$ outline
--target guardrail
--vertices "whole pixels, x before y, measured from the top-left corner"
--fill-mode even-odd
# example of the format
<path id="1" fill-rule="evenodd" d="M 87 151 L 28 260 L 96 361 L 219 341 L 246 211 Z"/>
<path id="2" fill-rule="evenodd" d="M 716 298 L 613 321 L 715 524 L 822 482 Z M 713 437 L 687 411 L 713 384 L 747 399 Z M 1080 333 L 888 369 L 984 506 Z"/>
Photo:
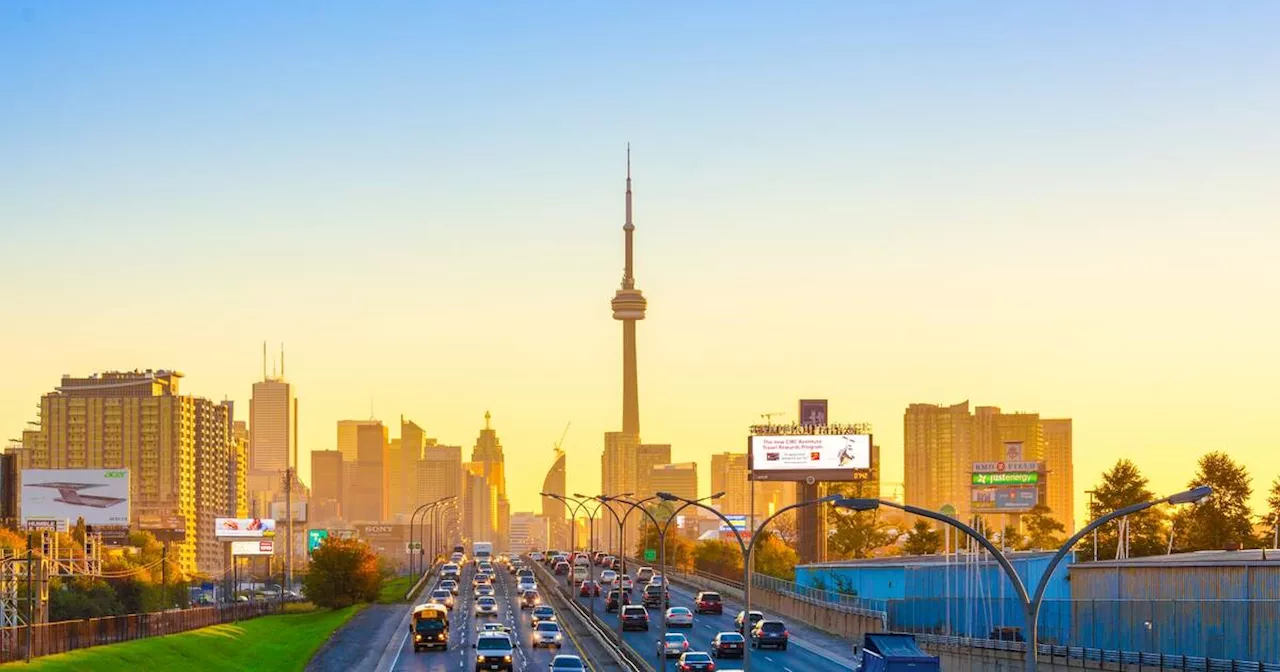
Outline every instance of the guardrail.
<path id="1" fill-rule="evenodd" d="M 561 602 L 590 630 L 590 634 L 596 641 L 600 642 L 619 667 L 630 672 L 654 672 L 655 668 L 635 652 L 624 642 L 619 639 L 617 633 L 600 622 L 598 618 L 579 603 L 572 593 L 557 577 L 546 570 L 541 564 L 526 557 L 526 563 L 533 567 L 536 574 L 540 574 L 539 585 L 546 593 L 546 586 L 554 586 L 554 593 L 559 596 Z"/>
<path id="2" fill-rule="evenodd" d="M 420 592 L 425 585 L 430 581 L 436 570 L 436 565 L 434 564 L 426 570 L 419 579 L 406 593 L 404 599 L 411 602 L 415 595 Z"/>

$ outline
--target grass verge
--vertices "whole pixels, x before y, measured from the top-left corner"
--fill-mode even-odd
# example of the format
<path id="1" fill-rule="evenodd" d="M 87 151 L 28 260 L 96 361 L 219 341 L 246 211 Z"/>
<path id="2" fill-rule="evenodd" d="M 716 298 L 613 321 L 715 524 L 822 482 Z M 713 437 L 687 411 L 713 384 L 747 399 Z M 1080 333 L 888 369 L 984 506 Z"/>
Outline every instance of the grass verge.
<path id="1" fill-rule="evenodd" d="M 22 662 L 0 665 L 0 670 L 23 669 L 35 672 L 69 672 L 73 670 L 129 670 L 271 671 L 302 670 L 335 630 L 341 626 L 364 606 L 359 605 L 335 611 L 323 610 L 261 617 L 234 624 L 222 624 L 178 634 L 90 648 L 33 659 L 29 666 Z"/>
<path id="2" fill-rule="evenodd" d="M 384 580 L 377 601 L 380 604 L 393 604 L 400 603 L 405 601 L 405 595 L 413 586 L 415 578 L 411 576 L 397 576 Z"/>

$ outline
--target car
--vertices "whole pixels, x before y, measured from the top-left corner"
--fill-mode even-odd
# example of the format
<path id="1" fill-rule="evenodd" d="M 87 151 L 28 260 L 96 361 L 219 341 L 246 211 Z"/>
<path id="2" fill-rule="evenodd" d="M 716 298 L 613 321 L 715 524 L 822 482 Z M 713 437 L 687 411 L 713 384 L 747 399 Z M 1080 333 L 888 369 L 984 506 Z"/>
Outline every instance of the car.
<path id="1" fill-rule="evenodd" d="M 489 583 L 490 580 L 488 576 L 480 573 L 474 575 L 472 580 L 473 588 L 483 583 Z"/>
<path id="2" fill-rule="evenodd" d="M 562 560 L 556 562 L 555 566 L 553 571 L 555 575 L 566 575 L 570 570 L 570 566 L 568 562 Z"/>
<path id="3" fill-rule="evenodd" d="M 481 596 L 476 599 L 474 609 L 476 616 L 496 616 L 498 612 L 498 606 L 497 599 L 492 596 Z"/>
<path id="4" fill-rule="evenodd" d="M 670 602 L 670 598 L 669 591 L 665 590 L 662 586 L 650 584 L 646 586 L 643 592 L 643 604 L 647 607 L 658 607 L 665 608 L 669 606 Z"/>
<path id="5" fill-rule="evenodd" d="M 693 628 L 694 614 L 687 607 L 671 607 L 665 611 L 665 620 L 668 627 L 684 627 Z"/>
<path id="6" fill-rule="evenodd" d="M 443 605 L 450 610 L 454 607 L 455 602 L 453 594 L 449 591 L 444 589 L 437 589 L 431 592 L 429 602 Z"/>
<path id="7" fill-rule="evenodd" d="M 590 575 L 590 568 L 586 565 L 574 565 L 572 568 L 572 580 L 575 585 L 587 580 Z"/>
<path id="8" fill-rule="evenodd" d="M 789 635 L 784 622 L 776 620 L 762 620 L 756 623 L 751 633 L 751 646 L 758 649 L 771 646 L 780 650 L 787 650 Z"/>
<path id="9" fill-rule="evenodd" d="M 528 577 L 533 578 L 535 575 L 534 570 L 530 568 L 521 567 L 516 573 L 517 577 Z"/>
<path id="10" fill-rule="evenodd" d="M 440 582 L 439 587 L 442 589 L 449 590 L 452 594 L 456 596 L 459 590 L 459 585 L 457 581 L 452 579 L 445 579 Z"/>
<path id="11" fill-rule="evenodd" d="M 617 611 L 623 605 L 631 604 L 631 591 L 610 590 L 607 595 L 605 604 L 607 612 L 611 613 Z"/>
<path id="12" fill-rule="evenodd" d="M 487 596 L 491 597 L 495 595 L 495 591 L 493 586 L 488 584 L 483 584 L 476 587 L 475 592 L 475 597 L 483 597 Z"/>
<path id="13" fill-rule="evenodd" d="M 645 607 L 638 605 L 624 605 L 621 610 L 620 617 L 623 631 L 635 629 L 649 631 L 649 617 Z"/>
<path id="14" fill-rule="evenodd" d="M 474 669 L 478 672 L 492 670 L 504 670 L 508 672 L 513 671 L 514 648 L 510 636 L 505 633 L 480 633 L 473 645 L 476 650 L 476 661 Z"/>
<path id="15" fill-rule="evenodd" d="M 720 593 L 709 591 L 703 591 L 698 593 L 695 599 L 695 612 L 698 614 L 723 614 L 723 603 Z"/>
<path id="16" fill-rule="evenodd" d="M 684 634 L 676 633 L 667 633 L 663 640 L 657 641 L 658 652 L 662 654 L 667 658 L 679 656 L 689 650 L 689 643 L 687 638 Z"/>
<path id="17" fill-rule="evenodd" d="M 735 618 L 735 627 L 738 632 L 747 632 L 750 628 L 744 629 L 743 625 L 744 617 L 744 612 L 740 611 Z M 750 626 L 753 627 L 758 622 L 764 618 L 764 614 L 762 612 L 753 610 L 750 614 Z"/>
<path id="18" fill-rule="evenodd" d="M 526 590 L 521 595 L 521 609 L 533 609 L 541 604 L 541 600 L 538 591 L 534 590 Z"/>
<path id="19" fill-rule="evenodd" d="M 534 608 L 531 618 L 532 624 L 535 625 L 544 621 L 555 621 L 557 620 L 555 612 L 553 608 L 549 606 L 539 606 Z"/>
<path id="20" fill-rule="evenodd" d="M 601 592 L 599 584 L 589 579 L 581 582 L 579 592 L 579 596 L 585 597 L 592 596 L 599 597 Z"/>
<path id="21" fill-rule="evenodd" d="M 536 582 L 532 577 L 522 577 L 518 583 L 517 588 L 517 592 L 522 593 L 528 591 L 534 591 L 538 588 Z"/>
<path id="22" fill-rule="evenodd" d="M 460 566 L 456 563 L 446 563 L 441 568 L 440 574 L 442 578 L 451 578 L 456 579 L 460 574 Z"/>
<path id="23" fill-rule="evenodd" d="M 482 561 L 478 564 L 477 571 L 484 573 L 489 574 L 493 573 L 493 566 L 491 562 L 487 561 Z"/>
<path id="24" fill-rule="evenodd" d="M 636 572 L 635 579 L 642 585 L 646 585 L 654 574 L 655 570 L 651 567 L 642 567 Z"/>
<path id="25" fill-rule="evenodd" d="M 592 556 L 592 565 L 600 565 L 606 554 L 602 551 L 596 551 Z"/>
<path id="26" fill-rule="evenodd" d="M 607 587 L 612 586 L 618 579 L 617 572 L 611 569 L 607 569 L 602 571 L 599 578 L 601 585 Z"/>
<path id="27" fill-rule="evenodd" d="M 545 556 L 542 552 L 538 551 L 534 551 L 529 556 L 532 561 L 538 562 L 542 561 Z"/>
<path id="28" fill-rule="evenodd" d="M 543 646 L 559 648 L 562 644 L 562 633 L 558 623 L 550 620 L 538 622 L 534 628 L 532 639 L 532 646 L 536 648 Z"/>
<path id="29" fill-rule="evenodd" d="M 477 628 L 477 632 L 480 633 L 492 632 L 507 633 L 511 633 L 511 628 L 498 622 L 491 622 L 493 621 L 481 623 Z"/>
<path id="30" fill-rule="evenodd" d="M 741 633 L 734 632 L 719 632 L 713 638 L 711 642 L 711 656 L 719 658 L 725 658 L 732 657 L 741 658 L 744 656 L 745 644 L 745 640 Z"/>
<path id="31" fill-rule="evenodd" d="M 623 574 L 620 581 L 620 584 L 623 589 L 629 590 L 634 588 L 634 582 L 632 578 L 629 574 Z"/>
<path id="32" fill-rule="evenodd" d="M 464 554 L 459 552 L 453 552 L 451 555 L 451 562 L 456 563 L 462 563 L 464 559 Z"/>
<path id="33" fill-rule="evenodd" d="M 518 561 L 514 561 L 508 564 L 509 575 L 516 576 L 520 568 L 520 564 Z"/>
<path id="34" fill-rule="evenodd" d="M 649 580 L 646 585 L 667 585 L 667 581 L 665 577 L 660 574 L 654 574 Z"/>
<path id="35" fill-rule="evenodd" d="M 549 672 L 582 672 L 585 668 L 584 664 L 581 658 L 575 655 L 567 655 L 561 654 L 554 657 L 550 663 Z"/>
<path id="36" fill-rule="evenodd" d="M 681 672 L 715 672 L 716 666 L 710 655 L 705 652 L 696 652 L 690 651 L 682 654 L 677 662 L 677 669 Z"/>

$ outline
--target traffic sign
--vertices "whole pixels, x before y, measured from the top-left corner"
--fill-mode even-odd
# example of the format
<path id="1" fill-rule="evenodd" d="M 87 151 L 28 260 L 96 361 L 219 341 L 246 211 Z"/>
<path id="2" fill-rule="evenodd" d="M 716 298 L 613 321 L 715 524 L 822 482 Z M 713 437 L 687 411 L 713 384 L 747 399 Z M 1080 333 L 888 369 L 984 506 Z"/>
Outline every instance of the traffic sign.
<path id="1" fill-rule="evenodd" d="M 644 560 L 651 562 L 657 560 L 657 554 L 656 549 L 646 548 L 644 552 Z"/>

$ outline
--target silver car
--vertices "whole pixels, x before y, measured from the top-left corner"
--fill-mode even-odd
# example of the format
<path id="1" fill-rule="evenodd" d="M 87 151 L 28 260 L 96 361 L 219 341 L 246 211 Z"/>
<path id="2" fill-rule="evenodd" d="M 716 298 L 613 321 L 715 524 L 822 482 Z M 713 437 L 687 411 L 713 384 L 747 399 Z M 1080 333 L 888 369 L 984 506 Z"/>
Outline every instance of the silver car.
<path id="1" fill-rule="evenodd" d="M 482 596 L 475 600 L 475 612 L 477 616 L 495 616 L 498 612 L 498 606 L 496 598 L 489 596 Z"/>
<path id="2" fill-rule="evenodd" d="M 667 658 L 680 656 L 689 650 L 689 642 L 684 634 L 668 633 L 665 637 L 665 639 L 658 642 L 658 648 L 664 655 Z"/>
<path id="3" fill-rule="evenodd" d="M 539 621 L 534 630 L 532 644 L 534 648 L 543 646 L 560 648 L 562 644 L 562 635 L 559 624 L 553 621 Z"/>

